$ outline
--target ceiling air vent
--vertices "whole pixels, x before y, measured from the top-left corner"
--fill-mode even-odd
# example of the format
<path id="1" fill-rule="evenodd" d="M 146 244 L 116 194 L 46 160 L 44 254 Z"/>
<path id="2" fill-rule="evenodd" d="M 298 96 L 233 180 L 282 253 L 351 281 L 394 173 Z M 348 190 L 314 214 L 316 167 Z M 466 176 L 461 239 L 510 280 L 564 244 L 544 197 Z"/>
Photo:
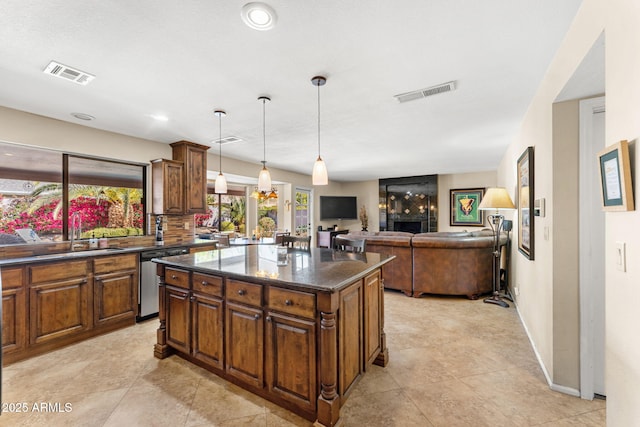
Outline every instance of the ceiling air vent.
<path id="1" fill-rule="evenodd" d="M 219 144 L 225 145 L 242 141 L 242 139 L 234 136 L 230 136 L 223 138 L 220 140 L 215 140 L 211 141 L 212 144 L 216 144 L 221 143 Z"/>
<path id="2" fill-rule="evenodd" d="M 86 85 L 96 77 L 90 74 L 56 62 L 52 60 L 48 65 L 43 71 L 44 73 L 48 74 L 82 85 Z"/>
<path id="3" fill-rule="evenodd" d="M 446 83 L 431 87 L 397 95 L 393 95 L 398 101 L 402 103 L 438 94 L 455 90 L 455 81 L 451 81 Z"/>

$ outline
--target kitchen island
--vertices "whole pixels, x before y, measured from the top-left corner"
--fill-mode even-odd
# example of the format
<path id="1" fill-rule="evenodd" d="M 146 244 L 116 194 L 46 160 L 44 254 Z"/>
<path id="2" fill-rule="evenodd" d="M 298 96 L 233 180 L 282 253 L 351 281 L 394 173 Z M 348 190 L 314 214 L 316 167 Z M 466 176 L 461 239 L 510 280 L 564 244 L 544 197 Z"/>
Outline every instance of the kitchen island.
<path id="1" fill-rule="evenodd" d="M 374 253 L 354 254 L 314 248 L 310 252 L 289 251 L 286 265 L 278 265 L 275 245 L 251 245 L 156 259 L 160 281 L 160 321 L 154 353 L 157 358 L 164 358 L 174 353 L 215 373 L 219 376 L 321 425 L 334 427 L 339 421 L 340 409 L 356 383 L 372 364 L 386 366 L 388 358 L 384 328 L 384 298 L 381 267 L 395 258 Z"/>

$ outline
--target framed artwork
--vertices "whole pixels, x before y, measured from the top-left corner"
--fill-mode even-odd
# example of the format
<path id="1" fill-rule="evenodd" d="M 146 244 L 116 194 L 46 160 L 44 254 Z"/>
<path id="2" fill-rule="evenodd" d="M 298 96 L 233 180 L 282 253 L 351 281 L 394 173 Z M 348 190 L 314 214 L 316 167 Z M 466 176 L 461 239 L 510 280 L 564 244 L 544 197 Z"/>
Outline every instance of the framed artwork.
<path id="1" fill-rule="evenodd" d="M 533 219 L 534 199 L 534 147 L 528 147 L 521 155 L 518 159 L 517 166 L 518 222 L 519 220 L 518 235 L 518 249 L 528 260 L 534 260 L 534 223 Z"/>
<path id="2" fill-rule="evenodd" d="M 634 210 L 634 206 L 628 144 L 627 140 L 622 141 L 607 147 L 598 154 L 602 202 L 604 211 L 629 211 Z"/>
<path id="3" fill-rule="evenodd" d="M 456 189 L 450 190 L 451 209 L 450 226 L 484 226 L 484 211 L 477 209 L 484 195 L 485 188 L 475 188 L 473 189 Z"/>

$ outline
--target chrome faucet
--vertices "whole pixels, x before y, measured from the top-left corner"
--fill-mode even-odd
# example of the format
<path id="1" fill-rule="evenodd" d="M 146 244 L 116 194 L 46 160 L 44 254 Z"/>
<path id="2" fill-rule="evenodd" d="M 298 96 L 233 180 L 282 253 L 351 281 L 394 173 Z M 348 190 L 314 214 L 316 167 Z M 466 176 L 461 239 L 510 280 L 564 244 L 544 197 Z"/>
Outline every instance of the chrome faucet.
<path id="1" fill-rule="evenodd" d="M 74 212 L 71 217 L 71 226 L 70 235 L 71 251 L 73 251 L 77 248 L 82 247 L 82 245 L 74 243 L 76 238 L 80 239 L 81 235 L 81 220 L 79 212 Z"/>

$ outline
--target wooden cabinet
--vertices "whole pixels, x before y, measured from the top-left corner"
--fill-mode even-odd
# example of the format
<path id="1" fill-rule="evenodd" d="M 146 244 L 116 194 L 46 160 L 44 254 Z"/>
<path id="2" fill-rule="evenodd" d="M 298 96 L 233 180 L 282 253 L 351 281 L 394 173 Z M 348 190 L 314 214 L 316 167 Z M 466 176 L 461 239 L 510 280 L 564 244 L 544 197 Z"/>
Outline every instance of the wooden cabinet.
<path id="1" fill-rule="evenodd" d="M 189 248 L 189 252 L 190 254 L 195 253 L 214 250 L 216 249 L 216 244 L 212 244 L 210 245 L 202 245 L 194 246 Z"/>
<path id="2" fill-rule="evenodd" d="M 138 254 L 126 254 L 122 255 L 94 258 L 93 262 L 94 278 L 94 327 L 113 323 L 128 319 L 134 319 L 137 314 L 138 288 Z"/>
<path id="3" fill-rule="evenodd" d="M 204 213 L 208 212 L 206 199 L 207 189 L 207 151 L 210 147 L 186 141 L 180 141 L 170 144 L 173 151 L 173 159 L 180 162 L 184 165 L 183 172 L 183 178 L 185 189 L 183 193 L 183 206 L 185 214 Z"/>
<path id="4" fill-rule="evenodd" d="M 364 335 L 365 368 L 374 362 L 381 351 L 382 339 L 381 341 L 382 322 L 383 316 L 381 311 L 383 298 L 381 292 L 383 291 L 382 287 L 380 270 L 364 278 L 364 290 L 363 294 L 364 300 Z"/>
<path id="5" fill-rule="evenodd" d="M 152 212 L 157 215 L 164 214 L 182 214 L 184 211 L 184 167 L 182 162 L 178 161 L 163 159 L 152 160 Z"/>
<path id="6" fill-rule="evenodd" d="M 127 253 L 117 255 L 76 257 L 75 255 L 68 260 L 33 263 L 18 267 L 5 267 L 1 270 L 3 286 L 3 321 L 2 330 L 4 363 L 11 363 L 82 340 L 107 331 L 134 324 L 138 305 L 139 262 L 137 253 Z"/>
<path id="7" fill-rule="evenodd" d="M 90 328 L 92 318 L 89 307 L 90 289 L 91 285 L 90 264 L 86 259 L 77 261 L 63 262 L 28 266 L 30 280 L 29 295 L 29 303 L 30 311 L 29 320 L 30 344 L 37 344 L 59 339 L 82 332 Z"/>
<path id="8" fill-rule="evenodd" d="M 315 305 L 315 295 L 307 293 L 278 288 L 270 287 L 267 305 L 269 311 L 266 318 L 266 347 L 265 351 L 266 369 L 266 386 L 270 393 L 307 411 L 315 412 L 317 399 L 316 342 Z"/>
<path id="9" fill-rule="evenodd" d="M 264 322 L 262 312 L 262 285 L 232 279 L 228 279 L 226 285 L 225 348 L 226 361 L 225 366 L 226 373 L 248 384 L 262 388 L 264 379 Z"/>
<path id="10" fill-rule="evenodd" d="M 362 282 L 360 279 L 339 293 L 339 310 L 340 314 L 339 323 L 339 342 L 344 344 L 339 348 L 338 363 L 341 367 L 339 381 L 339 394 L 343 396 L 347 395 L 353 386 L 363 373 L 363 311 Z"/>
<path id="11" fill-rule="evenodd" d="M 27 322 L 26 303 L 26 296 L 24 276 L 24 268 L 20 267 L 10 267 L 1 269 L 2 291 L 2 348 L 3 354 L 7 354 L 24 350 L 26 343 L 26 326 Z"/>

